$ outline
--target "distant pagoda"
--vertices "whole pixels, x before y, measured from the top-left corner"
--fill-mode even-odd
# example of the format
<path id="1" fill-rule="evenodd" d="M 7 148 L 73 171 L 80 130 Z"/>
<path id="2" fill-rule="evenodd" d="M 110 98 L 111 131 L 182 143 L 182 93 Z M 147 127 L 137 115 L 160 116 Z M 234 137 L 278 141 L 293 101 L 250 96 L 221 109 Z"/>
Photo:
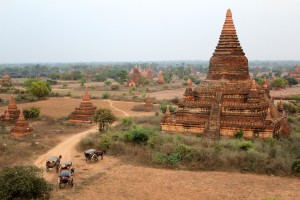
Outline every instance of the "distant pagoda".
<path id="1" fill-rule="evenodd" d="M 93 120 L 92 117 L 95 113 L 95 111 L 97 107 L 93 106 L 92 102 L 90 101 L 90 97 L 89 97 L 87 88 L 86 87 L 84 97 L 83 95 L 82 100 L 80 106 L 75 108 L 75 111 L 70 114 L 69 120 L 70 122 L 85 123 L 92 123 Z"/>
<path id="2" fill-rule="evenodd" d="M 137 66 L 135 66 L 134 70 L 133 68 L 132 77 L 128 80 L 127 85 L 129 87 L 137 86 L 139 85 L 139 81 L 141 77 L 141 72 L 140 74 L 141 68 Z"/>
<path id="3" fill-rule="evenodd" d="M 148 95 L 146 99 L 144 107 L 147 109 L 151 110 L 152 108 L 153 110 L 153 104 L 149 95 Z"/>
<path id="4" fill-rule="evenodd" d="M 17 107 L 16 103 L 13 96 L 11 94 L 8 107 L 7 111 L 8 110 L 10 118 L 14 120 L 18 119 L 20 112 L 20 111 Z"/>
<path id="5" fill-rule="evenodd" d="M 179 111 L 172 113 L 166 113 L 162 120 L 161 125 L 163 131 L 183 133 L 191 133 L 204 136 L 210 138 L 218 138 L 222 136 L 234 137 L 237 131 L 242 130 L 244 138 L 266 138 L 283 136 L 288 135 L 292 131 L 291 127 L 287 122 L 285 116 L 280 114 L 270 97 L 267 85 L 261 86 L 257 85 L 255 81 L 250 78 L 248 66 L 248 61 L 239 42 L 232 18 L 232 14 L 229 8 L 226 14 L 226 18 L 220 38 L 219 42 L 209 62 L 209 70 L 206 79 L 198 86 L 192 90 L 190 80 L 184 94 L 184 98 L 178 102 Z"/>
<path id="6" fill-rule="evenodd" d="M 7 72 L 8 71 L 6 71 L 2 79 L 1 81 L 0 79 L 0 85 L 3 86 L 11 86 L 12 83 L 10 78 Z"/>
<path id="7" fill-rule="evenodd" d="M 21 113 L 20 112 L 19 117 L 16 123 L 15 124 L 14 128 L 11 130 L 11 134 L 16 137 L 19 137 L 27 135 L 32 134 L 33 130 L 26 121 L 24 117 L 22 110 Z"/>
<path id="8" fill-rule="evenodd" d="M 157 84 L 158 83 L 160 85 L 166 84 L 165 83 L 165 82 L 162 71 L 159 71 L 158 76 Z"/>

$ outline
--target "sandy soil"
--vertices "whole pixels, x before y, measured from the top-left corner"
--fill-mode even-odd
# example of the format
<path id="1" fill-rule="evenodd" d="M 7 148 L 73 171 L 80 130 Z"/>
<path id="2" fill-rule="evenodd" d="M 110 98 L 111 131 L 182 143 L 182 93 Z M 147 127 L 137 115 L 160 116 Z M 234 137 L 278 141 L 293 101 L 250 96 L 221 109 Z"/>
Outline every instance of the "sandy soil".
<path id="1" fill-rule="evenodd" d="M 182 200 L 187 199 L 203 199 L 207 200 L 212 199 L 261 199 L 267 197 L 276 197 L 280 199 L 291 200 L 298 199 L 300 192 L 300 180 L 293 178 L 278 177 L 224 172 L 198 172 L 157 169 L 146 167 L 130 165 L 110 156 L 105 156 L 104 159 L 96 163 L 86 163 L 83 153 L 75 150 L 76 144 L 85 136 L 96 131 L 96 127 L 91 127 L 89 130 L 81 132 L 72 136 L 65 140 L 45 154 L 37 158 L 35 164 L 40 167 L 44 167 L 44 163 L 47 156 L 54 155 L 62 155 L 62 160 L 68 160 L 72 161 L 75 167 L 74 182 L 75 184 L 73 188 L 58 189 L 57 182 L 57 174 L 53 171 L 45 173 L 45 178 L 54 184 L 55 188 L 52 194 L 52 199 L 83 199 L 87 200 L 98 199 L 113 199 L 120 200 L 124 199 L 138 200 L 143 199 L 147 200 L 176 199 Z M 126 111 L 119 109 L 125 116 Z"/>
<path id="2" fill-rule="evenodd" d="M 41 114 L 44 115 L 55 118 L 65 117 L 69 114 L 74 111 L 75 107 L 77 107 L 80 105 L 81 99 L 75 99 L 66 97 L 64 98 L 58 98 L 54 97 L 56 98 L 50 98 L 46 100 L 36 102 L 20 104 L 17 104 L 18 108 L 26 108 L 34 106 L 39 107 L 41 111 Z M 97 106 L 97 108 L 107 108 L 111 106 L 112 104 L 112 110 L 115 115 L 119 117 L 120 116 L 122 117 L 127 116 L 122 112 L 125 111 L 128 115 L 133 116 L 137 116 L 154 115 L 154 112 L 139 112 L 131 111 L 132 107 L 139 104 L 140 103 L 132 102 L 124 102 L 116 101 L 108 100 L 110 101 L 104 100 L 93 100 L 94 99 L 91 100 L 94 106 Z M 4 107 L 0 107 L 0 113 L 3 113 L 4 111 L 7 107 L 6 106 Z M 122 111 L 118 109 L 121 107 Z"/>

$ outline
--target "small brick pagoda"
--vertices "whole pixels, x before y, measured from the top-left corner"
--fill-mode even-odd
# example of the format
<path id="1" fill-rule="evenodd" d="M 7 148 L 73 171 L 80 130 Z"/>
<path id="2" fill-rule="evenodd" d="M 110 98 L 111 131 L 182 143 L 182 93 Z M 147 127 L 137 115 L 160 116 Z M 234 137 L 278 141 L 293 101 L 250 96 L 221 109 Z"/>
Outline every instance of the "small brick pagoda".
<path id="1" fill-rule="evenodd" d="M 19 117 L 16 123 L 15 124 L 14 128 L 11 130 L 11 134 L 16 137 L 19 137 L 27 135 L 32 134 L 33 130 L 26 121 L 24 117 L 22 110 L 19 115 Z"/>
<path id="2" fill-rule="evenodd" d="M 92 123 L 92 117 L 95 113 L 95 111 L 97 107 L 93 106 L 92 102 L 90 101 L 90 97 L 89 97 L 87 88 L 86 87 L 84 97 L 83 95 L 82 100 L 80 106 L 75 108 L 75 111 L 70 114 L 69 120 L 70 122 L 85 123 Z"/>
<path id="3" fill-rule="evenodd" d="M 144 107 L 147 109 L 151 110 L 152 108 L 153 110 L 153 106 L 154 107 L 150 97 L 149 94 L 146 99 Z"/>
<path id="4" fill-rule="evenodd" d="M 6 71 L 2 79 L 1 81 L 0 79 L 0 84 L 1 86 L 8 85 L 10 86 L 11 84 L 11 80 L 7 72 L 8 71 Z"/>
<path id="5" fill-rule="evenodd" d="M 300 69 L 298 65 L 297 64 L 294 68 L 294 70 L 289 72 L 289 76 L 296 79 L 299 83 L 300 81 Z"/>
<path id="6" fill-rule="evenodd" d="M 7 111 L 9 112 L 9 115 L 11 119 L 15 120 L 19 118 L 20 111 L 17 107 L 16 103 L 13 96 L 11 94 L 8 107 Z"/>
<path id="7" fill-rule="evenodd" d="M 183 133 L 191 133 L 204 136 L 210 138 L 218 138 L 222 136 L 234 137 L 237 131 L 242 130 L 245 138 L 251 138 L 255 137 L 262 138 L 267 138 L 288 135 L 292 131 L 291 127 L 287 122 L 285 116 L 278 112 L 276 107 L 270 97 L 268 88 L 265 83 L 263 87 L 256 84 L 256 82 L 250 78 L 248 66 L 248 61 L 239 42 L 232 18 L 232 14 L 229 8 L 226 14 L 226 18 L 220 38 L 219 42 L 209 62 L 209 70 L 206 79 L 198 86 L 192 90 L 190 80 L 184 94 L 184 98 L 178 102 L 179 111 L 171 114 L 169 112 L 162 118 L 161 125 L 163 131 Z"/>
<path id="8" fill-rule="evenodd" d="M 138 86 L 139 83 L 138 82 L 141 77 L 140 68 L 136 66 L 133 70 L 133 72 L 132 77 L 128 80 L 127 85 L 129 87 Z"/>
<path id="9" fill-rule="evenodd" d="M 158 76 L 157 84 L 158 83 L 160 85 L 166 84 L 165 83 L 165 82 L 162 71 L 159 71 Z"/>

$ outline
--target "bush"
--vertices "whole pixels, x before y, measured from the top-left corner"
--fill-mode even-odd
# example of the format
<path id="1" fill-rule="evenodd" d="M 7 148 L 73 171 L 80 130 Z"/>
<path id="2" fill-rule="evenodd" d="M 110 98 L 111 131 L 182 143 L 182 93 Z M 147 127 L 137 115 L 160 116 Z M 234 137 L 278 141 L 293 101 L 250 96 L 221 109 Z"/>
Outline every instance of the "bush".
<path id="1" fill-rule="evenodd" d="M 132 125 L 133 121 L 132 118 L 128 117 L 124 117 L 126 118 L 122 118 L 121 121 L 122 125 L 128 126 Z"/>
<path id="2" fill-rule="evenodd" d="M 112 85 L 111 88 L 111 90 L 119 90 L 119 85 Z"/>
<path id="3" fill-rule="evenodd" d="M 295 172 L 300 172 L 300 160 L 297 160 L 293 162 L 292 165 L 292 170 Z"/>
<path id="4" fill-rule="evenodd" d="M 235 135 L 236 138 L 239 139 L 243 138 L 243 132 L 244 131 L 240 130 L 236 132 Z"/>
<path id="5" fill-rule="evenodd" d="M 110 95 L 108 92 L 106 92 L 102 94 L 102 98 L 105 99 L 109 99 Z"/>
<path id="6" fill-rule="evenodd" d="M 17 103 L 26 102 L 33 102 L 38 101 L 38 98 L 37 97 L 30 94 L 21 94 L 17 95 L 15 99 Z"/>
<path id="7" fill-rule="evenodd" d="M 23 110 L 24 117 L 27 119 L 35 119 L 39 118 L 40 114 L 40 108 L 36 107 L 29 107 L 31 108 L 27 108 Z"/>
<path id="8" fill-rule="evenodd" d="M 253 147 L 253 145 L 251 141 L 243 141 L 239 143 L 238 146 L 239 149 L 246 151 L 251 148 Z"/>
<path id="9" fill-rule="evenodd" d="M 152 130 L 145 128 L 137 127 L 133 127 L 132 129 L 128 131 L 125 135 L 126 140 L 130 142 L 137 143 L 141 143 L 145 144 L 149 139 L 151 137 L 155 135 L 155 134 Z"/>
<path id="10" fill-rule="evenodd" d="M 111 140 L 109 136 L 105 134 L 103 135 L 102 135 L 100 140 L 98 144 L 98 147 L 103 150 L 105 150 L 109 149 L 109 148 L 111 144 Z"/>
<path id="11" fill-rule="evenodd" d="M 165 113 L 166 111 L 167 106 L 169 105 L 170 113 L 171 112 L 172 113 L 176 112 L 177 108 L 178 107 L 172 106 L 168 104 L 170 103 L 167 102 L 163 102 L 159 104 L 161 105 L 159 106 L 162 113 Z"/>
<path id="12" fill-rule="evenodd" d="M 84 150 L 94 148 L 95 144 L 94 143 L 94 139 L 90 136 L 87 137 L 83 139 L 82 141 L 81 139 L 80 146 L 83 151 Z"/>
<path id="13" fill-rule="evenodd" d="M 34 166 L 16 166 L 12 167 L 6 167 L 1 170 L 0 175 L 0 199 L 40 199 L 44 198 L 49 195 L 50 191 L 52 190 L 52 186 L 42 177 L 42 170 Z"/>

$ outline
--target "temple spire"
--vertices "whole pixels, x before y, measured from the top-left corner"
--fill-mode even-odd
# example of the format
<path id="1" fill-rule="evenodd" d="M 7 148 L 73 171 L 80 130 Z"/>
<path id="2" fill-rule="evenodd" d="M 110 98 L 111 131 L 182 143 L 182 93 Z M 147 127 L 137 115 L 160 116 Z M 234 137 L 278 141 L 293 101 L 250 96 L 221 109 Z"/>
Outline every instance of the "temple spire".
<path id="1" fill-rule="evenodd" d="M 169 105 L 167 105 L 166 109 L 165 116 L 170 116 L 171 115 Z"/>
<path id="2" fill-rule="evenodd" d="M 191 80 L 189 78 L 187 81 L 187 87 L 190 88 L 191 88 Z"/>
<path id="3" fill-rule="evenodd" d="M 241 46 L 239 42 L 234 24 L 232 17 L 232 13 L 230 9 L 227 10 L 227 11 L 225 20 L 221 34 L 219 42 L 214 53 L 214 55 L 245 55 Z"/>
<path id="4" fill-rule="evenodd" d="M 248 65 L 248 60 L 245 55 L 239 41 L 234 24 L 232 17 L 232 13 L 229 8 L 226 13 L 226 17 L 225 20 L 218 43 L 212 57 L 211 57 L 209 65 L 209 71 L 206 80 L 250 80 Z"/>
<path id="5" fill-rule="evenodd" d="M 85 88 L 85 93 L 82 99 L 84 101 L 90 101 L 90 99 L 87 88 Z"/>

